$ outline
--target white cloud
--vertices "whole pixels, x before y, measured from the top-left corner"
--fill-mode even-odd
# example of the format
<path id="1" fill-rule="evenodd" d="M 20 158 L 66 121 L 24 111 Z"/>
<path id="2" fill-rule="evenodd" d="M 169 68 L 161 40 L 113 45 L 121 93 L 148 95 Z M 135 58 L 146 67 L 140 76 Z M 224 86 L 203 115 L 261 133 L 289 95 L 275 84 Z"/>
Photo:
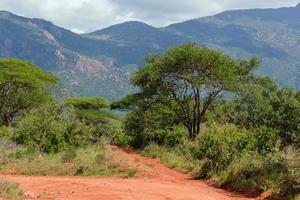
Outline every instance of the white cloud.
<path id="1" fill-rule="evenodd" d="M 28 17 L 42 18 L 51 21 L 60 26 L 79 32 L 87 32 L 102 28 L 113 24 L 131 20 L 138 20 L 143 21 L 155 26 L 163 26 L 171 23 L 214 14 L 225 10 L 245 8 L 257 8 L 272 7 L 291 6 L 296 5 L 299 0 L 254 0 L 250 1 L 240 0 L 166 0 L 81 0 L 0 0 L 0 10 L 5 10 Z"/>

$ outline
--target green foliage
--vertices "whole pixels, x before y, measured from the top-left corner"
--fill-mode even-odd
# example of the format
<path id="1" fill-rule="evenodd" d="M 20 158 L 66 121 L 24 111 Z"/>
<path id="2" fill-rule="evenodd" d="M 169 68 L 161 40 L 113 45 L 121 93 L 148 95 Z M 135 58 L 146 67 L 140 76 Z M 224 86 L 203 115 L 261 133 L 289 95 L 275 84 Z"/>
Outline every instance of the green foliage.
<path id="1" fill-rule="evenodd" d="M 68 98 L 66 101 L 66 105 L 69 106 L 71 106 L 77 109 L 93 109 L 98 110 L 103 108 L 107 108 L 109 107 L 109 103 L 104 99 L 100 97 L 71 97 L 73 98 Z"/>
<path id="2" fill-rule="evenodd" d="M 189 172 L 194 174 L 198 174 L 200 164 L 199 160 L 194 159 L 188 149 L 189 145 L 190 144 L 186 144 L 178 145 L 174 148 L 174 147 L 170 148 L 172 147 L 163 146 L 152 143 L 144 148 L 141 152 L 142 155 L 153 158 L 159 158 L 161 162 L 172 168 L 183 171 L 188 173 Z"/>
<path id="3" fill-rule="evenodd" d="M 119 117 L 116 115 L 115 114 L 100 110 L 96 110 L 90 109 L 89 110 L 83 109 L 77 109 L 76 112 L 77 116 L 81 119 L 87 120 L 88 122 L 96 124 L 99 123 L 105 123 L 109 121 L 110 120 L 119 120 Z"/>
<path id="4" fill-rule="evenodd" d="M 25 199 L 24 196 L 24 192 L 20 189 L 18 184 L 10 181 L 4 180 L 0 180 L 0 197 L 3 197 L 5 199 L 11 199 L 11 200 L 15 199 L 15 200 L 17 199 L 22 200 L 20 199 Z"/>
<path id="5" fill-rule="evenodd" d="M 273 190 L 273 192 L 276 192 L 278 186 L 285 178 L 287 171 L 287 166 L 284 165 L 283 158 L 279 155 L 274 154 L 272 155 L 263 156 L 254 151 L 247 151 L 234 158 L 232 162 L 221 174 L 217 179 L 218 183 L 222 186 L 228 186 L 235 190 L 242 191 L 246 192 L 250 190 L 258 191 L 263 192 L 261 191 Z"/>
<path id="6" fill-rule="evenodd" d="M 300 110 L 300 102 L 297 97 L 297 93 L 291 89 L 286 87 L 279 89 L 273 86 L 271 87 L 267 87 L 259 85 L 255 85 L 254 87 L 247 88 L 237 100 L 236 107 L 236 123 L 246 127 L 251 127 L 266 126 L 275 129 L 277 129 L 284 145 L 299 145 L 296 144 L 300 137 L 299 132 L 300 134 L 300 118 L 299 114 Z"/>
<path id="7" fill-rule="evenodd" d="M 14 132 L 13 128 L 9 126 L 1 126 L 0 129 L 0 138 L 3 137 L 7 138 L 11 138 Z"/>
<path id="8" fill-rule="evenodd" d="M 43 71 L 37 67 L 27 62 L 13 59 L 1 59 L 0 62 L 0 115 L 1 125 L 5 124 L 8 125 L 10 124 L 13 118 L 20 114 L 20 112 L 35 107 L 48 100 L 50 97 L 48 93 L 45 89 L 46 85 L 57 81 L 56 77 L 47 73 Z"/>
<path id="9" fill-rule="evenodd" d="M 77 97 L 75 98 L 69 98 L 65 104 L 74 108 L 75 110 L 76 116 L 80 121 L 84 123 L 90 127 L 92 132 L 91 137 L 93 142 L 99 142 L 103 136 L 111 139 L 112 141 L 114 137 L 122 132 L 121 128 L 120 119 L 116 114 L 109 112 L 105 109 L 109 107 L 109 103 L 104 99 L 100 97 Z"/>
<path id="10" fill-rule="evenodd" d="M 251 137 L 254 139 L 252 139 L 254 142 L 251 147 L 252 149 L 262 155 L 265 155 L 274 152 L 276 146 L 278 146 L 279 139 L 279 135 L 277 130 L 263 126 L 262 127 L 256 128 L 252 130 L 251 131 Z"/>
<path id="11" fill-rule="evenodd" d="M 200 160 L 207 159 L 211 161 L 213 166 L 213 170 L 218 173 L 226 168 L 232 161 L 235 156 L 244 150 L 248 148 L 252 138 L 247 130 L 239 128 L 233 125 L 225 125 L 223 126 L 216 126 L 210 127 L 203 129 L 203 133 L 197 138 L 197 142 L 195 144 L 191 149 L 195 158 Z"/>
<path id="12" fill-rule="evenodd" d="M 119 105 L 121 106 L 129 104 L 132 97 L 139 98 L 139 100 L 134 99 L 135 108 L 139 108 L 145 111 L 151 106 L 158 103 L 169 109 L 176 117 L 188 130 L 190 139 L 195 139 L 196 135 L 200 133 L 200 126 L 208 109 L 218 96 L 224 91 L 238 91 L 242 85 L 252 78 L 253 70 L 257 68 L 258 64 L 257 59 L 253 58 L 249 60 L 235 60 L 222 52 L 209 49 L 205 47 L 200 47 L 193 44 L 186 44 L 174 48 L 170 48 L 165 55 L 154 55 L 147 58 L 145 66 L 136 72 L 133 76 L 132 81 L 133 85 L 139 88 L 140 92 L 132 96 L 126 97 Z"/>
<path id="13" fill-rule="evenodd" d="M 203 134 L 200 135 L 192 146 L 191 151 L 195 159 L 205 160 L 204 167 L 210 169 L 202 169 L 209 174 L 200 173 L 202 177 L 212 176 L 214 174 L 218 175 L 225 170 L 231 165 L 232 161 L 244 153 L 250 151 L 262 156 L 268 155 L 275 152 L 277 148 L 278 140 L 278 132 L 270 128 L 262 127 L 250 130 L 243 129 L 233 125 L 227 124 L 229 125 L 218 126 L 214 123 L 212 127 L 208 127 L 203 130 Z"/>
<path id="14" fill-rule="evenodd" d="M 65 152 L 62 156 L 61 161 L 64 163 L 68 162 L 72 162 L 77 156 L 77 153 L 75 149 L 73 148 L 71 148 L 66 151 Z"/>
<path id="15" fill-rule="evenodd" d="M 292 148 L 287 148 L 282 155 L 283 159 L 284 157 L 283 162 L 286 168 L 286 172 L 282 178 L 275 191 L 276 192 L 275 194 L 279 195 L 282 197 L 295 197 L 298 195 L 299 198 L 300 190 L 299 186 L 300 184 L 300 164 L 299 155 L 300 157 L 299 149 L 296 150 Z"/>
<path id="16" fill-rule="evenodd" d="M 122 99 L 118 101 L 116 101 L 112 103 L 111 102 L 110 108 L 114 110 L 126 110 L 133 109 L 135 104 L 136 104 L 138 100 L 139 102 L 139 95 L 137 94 L 132 94 L 128 95 Z"/>
<path id="17" fill-rule="evenodd" d="M 168 108 L 164 106 L 159 104 L 155 104 L 145 111 L 142 109 L 137 109 L 134 111 L 127 113 L 124 120 L 124 129 L 125 133 L 129 135 L 132 139 L 132 145 L 137 148 L 148 144 L 151 142 L 157 142 L 161 144 L 165 143 L 166 136 L 173 137 L 169 134 L 178 123 L 175 116 L 173 112 L 171 112 Z M 179 137 L 187 136 L 187 132 L 181 133 L 183 134 Z M 173 136 L 174 140 L 180 140 L 180 138 L 176 139 Z"/>
<path id="18" fill-rule="evenodd" d="M 55 105 L 44 105 L 44 106 L 33 110 L 27 114 L 18 122 L 17 127 L 15 132 L 12 136 L 12 139 L 18 143 L 26 145 L 33 150 L 50 153 L 53 152 L 57 152 L 62 150 L 68 146 L 73 146 L 77 147 L 87 145 L 91 140 L 91 129 L 87 126 L 75 118 L 75 115 L 72 115 L 71 111 L 67 111 Z"/>
<path id="19" fill-rule="evenodd" d="M 161 145 L 166 145 L 170 147 L 173 147 L 181 143 L 186 139 L 187 139 L 187 131 L 185 127 L 177 126 L 172 129 L 166 129 L 168 130 L 160 129 L 155 130 L 145 133 L 146 141 L 149 143 L 155 143 Z"/>
<path id="20" fill-rule="evenodd" d="M 96 144 L 98 145 L 89 145 L 84 147 L 74 148 L 69 148 L 65 151 L 60 152 L 53 154 L 46 154 L 41 152 L 25 153 L 17 153 L 23 150 L 23 147 L 17 146 L 7 148 L 0 152 L 0 170 L 13 172 L 14 173 L 25 175 L 36 175 L 59 176 L 103 176 L 130 177 L 135 176 L 137 170 L 128 167 L 122 166 L 115 162 L 113 158 L 115 154 L 110 148 L 106 148 L 102 145 Z"/>

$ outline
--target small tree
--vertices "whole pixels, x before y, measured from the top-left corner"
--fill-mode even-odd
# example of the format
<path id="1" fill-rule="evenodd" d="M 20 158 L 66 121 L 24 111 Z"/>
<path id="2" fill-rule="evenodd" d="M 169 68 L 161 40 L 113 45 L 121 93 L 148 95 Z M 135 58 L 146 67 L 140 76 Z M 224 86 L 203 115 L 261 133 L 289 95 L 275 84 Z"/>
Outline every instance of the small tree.
<path id="1" fill-rule="evenodd" d="M 249 60 L 236 60 L 219 51 L 211 50 L 205 47 L 200 47 L 193 44 L 187 44 L 169 49 L 165 55 L 155 55 L 147 58 L 145 66 L 135 73 L 132 79 L 133 85 L 141 89 L 139 94 L 134 95 L 139 97 L 140 106 L 144 106 L 151 105 L 155 103 L 160 103 L 170 108 L 176 115 L 182 124 L 188 129 L 190 139 L 194 139 L 199 134 L 201 122 L 203 122 L 205 114 L 215 99 L 224 91 L 229 91 L 233 92 L 238 91 L 241 85 L 252 78 L 252 73 L 257 67 L 259 63 L 255 57 Z"/>
<path id="2" fill-rule="evenodd" d="M 58 80 L 56 77 L 45 72 L 36 66 L 28 62 L 23 61 L 14 59 L 2 59 L 0 62 L 0 117 L 1 121 L 0 126 L 4 124 L 9 125 L 12 119 L 22 111 L 31 108 L 36 107 L 43 102 L 49 100 L 50 94 L 46 91 L 45 87 L 47 84 L 54 83 Z"/>

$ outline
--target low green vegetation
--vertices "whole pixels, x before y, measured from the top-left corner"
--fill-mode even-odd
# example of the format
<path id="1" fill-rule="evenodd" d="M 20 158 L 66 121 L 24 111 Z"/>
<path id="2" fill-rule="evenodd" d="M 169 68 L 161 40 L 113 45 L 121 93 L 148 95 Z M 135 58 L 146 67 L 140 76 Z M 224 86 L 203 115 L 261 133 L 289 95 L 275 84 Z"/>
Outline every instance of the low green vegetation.
<path id="1" fill-rule="evenodd" d="M 122 135 L 122 129 L 120 119 L 115 115 L 109 112 L 109 102 L 102 98 L 98 97 L 71 97 L 63 102 L 57 102 L 50 92 L 49 86 L 57 81 L 56 77 L 41 70 L 37 67 L 29 63 L 18 60 L 11 59 L 9 60 L 0 60 L 0 138 L 0 170 L 15 173 L 27 175 L 69 175 L 92 176 L 113 176 L 130 177 L 134 176 L 138 170 L 124 167 L 113 161 L 114 153 L 106 146 L 113 141 L 118 134 Z"/>
<path id="2" fill-rule="evenodd" d="M 71 147 L 68 149 L 53 154 L 45 153 L 38 151 L 34 153 L 28 152 L 27 148 L 10 144 L 6 140 L 6 148 L 2 150 L 0 166 L 1 171 L 12 172 L 25 175 L 38 175 L 81 176 L 109 176 L 130 177 L 135 176 L 136 169 L 126 168 L 113 161 L 114 153 L 109 147 L 103 147 L 105 143 L 101 143 L 78 148 Z"/>
<path id="3" fill-rule="evenodd" d="M 239 191 L 256 194 L 266 191 L 272 192 L 272 197 L 282 199 L 295 199 L 300 193 L 300 164 L 299 159 L 300 123 L 300 92 L 287 87 L 278 87 L 271 79 L 256 76 L 254 72 L 259 66 L 258 60 L 254 58 L 247 60 L 235 60 L 220 52 L 190 44 L 169 49 L 165 55 L 155 55 L 148 58 L 144 67 L 135 73 L 132 78 L 133 85 L 139 88 L 138 92 L 112 104 L 113 109 L 129 110 L 123 122 L 126 142 L 130 145 L 140 150 L 143 155 L 160 158 L 161 161 L 171 167 L 191 173 L 196 177 L 203 179 L 213 179 L 218 186 Z"/>
<path id="4" fill-rule="evenodd" d="M 25 197 L 24 193 L 19 187 L 19 185 L 13 182 L 5 180 L 0 180 L 0 197 L 1 197 L 8 200 L 20 200 L 25 199 Z"/>

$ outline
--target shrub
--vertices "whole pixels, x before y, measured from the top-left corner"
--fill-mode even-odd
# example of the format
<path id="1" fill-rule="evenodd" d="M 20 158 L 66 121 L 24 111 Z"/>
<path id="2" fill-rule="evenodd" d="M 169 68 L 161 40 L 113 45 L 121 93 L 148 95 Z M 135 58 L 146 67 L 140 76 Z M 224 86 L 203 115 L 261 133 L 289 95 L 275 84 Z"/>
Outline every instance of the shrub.
<path id="1" fill-rule="evenodd" d="M 0 129 L 0 137 L 2 137 L 11 138 L 14 132 L 12 127 L 8 126 L 1 126 Z"/>
<path id="2" fill-rule="evenodd" d="M 81 146 L 85 145 L 90 142 L 91 136 L 91 132 L 90 128 L 75 118 L 71 111 L 69 112 L 63 110 L 56 105 L 45 105 L 45 106 L 35 109 L 30 112 L 21 119 L 17 125 L 15 133 L 12 135 L 12 139 L 19 144 L 23 144 L 29 147 L 29 149 L 36 150 L 48 153 L 57 152 L 62 150 L 69 146 Z"/>
<path id="3" fill-rule="evenodd" d="M 275 148 L 279 141 L 279 133 L 278 131 L 271 128 L 265 127 L 267 126 L 264 126 L 251 130 L 251 132 L 253 139 L 254 143 L 252 149 L 263 155 L 273 152 L 275 149 Z"/>
<path id="4" fill-rule="evenodd" d="M 130 145 L 135 148 L 137 148 L 141 147 L 145 145 L 145 136 L 144 131 L 146 120 L 143 113 L 133 112 L 131 112 L 126 115 L 123 123 L 124 125 L 124 130 L 126 134 L 127 135 L 131 138 Z"/>
<path id="5" fill-rule="evenodd" d="M 226 168 L 231 162 L 236 155 L 241 152 L 247 148 L 251 139 L 248 131 L 244 129 L 237 127 L 233 125 L 226 125 L 222 126 L 214 126 L 214 128 L 208 127 L 203 129 L 202 132 L 195 143 L 192 147 L 191 150 L 195 158 L 200 160 L 207 159 L 211 161 L 213 166 L 214 170 L 218 173 Z"/>
<path id="6" fill-rule="evenodd" d="M 131 137 L 132 141 L 131 145 L 135 148 L 139 148 L 145 146 L 151 142 L 164 143 L 165 141 L 165 134 L 166 136 L 170 130 L 171 132 L 178 123 L 176 115 L 167 107 L 159 104 L 155 104 L 146 109 L 136 109 L 126 114 L 123 124 L 124 124 L 124 129 L 125 133 Z M 173 139 L 178 140 L 174 136 Z"/>
<path id="7" fill-rule="evenodd" d="M 270 161 L 253 151 L 249 151 L 242 154 L 236 157 L 233 161 L 225 170 L 221 172 L 220 176 L 217 178 L 217 182 L 222 186 L 226 186 L 231 188 L 235 190 L 247 192 L 248 191 L 262 191 L 270 189 L 271 185 L 268 185 L 274 180 L 268 180 L 267 176 L 272 176 L 272 170 L 271 169 L 276 167 L 273 162 Z"/>
<path id="8" fill-rule="evenodd" d="M 133 137 L 127 134 L 126 135 L 123 131 L 121 132 L 114 137 L 112 143 L 121 147 L 125 147 L 134 143 L 133 141 L 134 141 Z"/>
<path id="9" fill-rule="evenodd" d="M 174 130 L 166 129 L 161 129 L 150 131 L 146 133 L 145 134 L 145 139 L 147 143 L 155 143 L 161 145 L 166 145 L 170 147 L 173 147 L 179 144 L 185 139 L 186 139 L 187 133 L 187 131 L 184 127 L 180 126 L 176 126 L 172 129 Z"/>
<path id="10" fill-rule="evenodd" d="M 84 109 L 79 109 L 75 111 L 77 118 L 87 125 L 91 127 L 92 135 L 92 141 L 96 143 L 100 141 L 102 137 L 105 137 L 111 140 L 118 134 L 122 131 L 122 128 L 121 123 L 118 116 L 112 113 L 107 112 L 102 110 Z"/>
<path id="11" fill-rule="evenodd" d="M 76 150 L 72 148 L 64 152 L 64 154 L 62 154 L 61 162 L 62 161 L 64 163 L 70 162 L 74 160 L 77 156 Z"/>
<path id="12" fill-rule="evenodd" d="M 299 160 L 300 155 L 299 151 L 291 148 L 288 148 L 283 156 L 284 158 L 283 164 L 284 163 L 287 169 L 287 172 L 283 175 L 285 175 L 280 183 L 277 188 L 277 194 L 283 196 L 295 197 L 300 194 L 300 158 Z"/>

